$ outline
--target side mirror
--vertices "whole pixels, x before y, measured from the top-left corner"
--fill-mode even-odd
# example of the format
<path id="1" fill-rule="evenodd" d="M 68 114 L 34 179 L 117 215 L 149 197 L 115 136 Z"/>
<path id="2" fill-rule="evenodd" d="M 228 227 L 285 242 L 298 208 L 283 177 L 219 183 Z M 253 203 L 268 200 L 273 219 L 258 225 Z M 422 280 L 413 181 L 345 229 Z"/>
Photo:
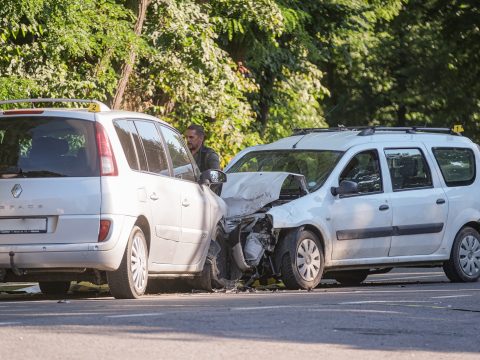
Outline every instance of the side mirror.
<path id="1" fill-rule="evenodd" d="M 225 183 L 227 180 L 227 176 L 223 171 L 219 170 L 217 170 L 209 169 L 202 172 L 200 176 L 199 183 L 202 185 L 206 184 L 204 185 L 218 184 Z"/>
<path id="2" fill-rule="evenodd" d="M 338 187 L 331 187 L 331 192 L 333 196 L 342 195 L 347 195 L 354 194 L 358 193 L 358 185 L 356 182 L 344 180 L 345 181 L 342 181 Z"/>

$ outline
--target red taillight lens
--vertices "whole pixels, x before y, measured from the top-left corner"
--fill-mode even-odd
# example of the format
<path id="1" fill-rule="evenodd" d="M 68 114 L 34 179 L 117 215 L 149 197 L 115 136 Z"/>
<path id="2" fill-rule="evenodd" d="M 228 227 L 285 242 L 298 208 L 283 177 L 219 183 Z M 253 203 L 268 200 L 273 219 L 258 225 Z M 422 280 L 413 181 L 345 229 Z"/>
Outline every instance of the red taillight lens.
<path id="1" fill-rule="evenodd" d="M 109 140 L 104 127 L 100 123 L 96 122 L 96 134 L 97 146 L 99 155 L 101 176 L 118 176 L 118 171 L 114 154 Z"/>
<path id="2" fill-rule="evenodd" d="M 99 242 L 104 241 L 107 237 L 110 229 L 111 223 L 111 221 L 109 220 L 100 220 L 100 225 L 98 239 Z"/>

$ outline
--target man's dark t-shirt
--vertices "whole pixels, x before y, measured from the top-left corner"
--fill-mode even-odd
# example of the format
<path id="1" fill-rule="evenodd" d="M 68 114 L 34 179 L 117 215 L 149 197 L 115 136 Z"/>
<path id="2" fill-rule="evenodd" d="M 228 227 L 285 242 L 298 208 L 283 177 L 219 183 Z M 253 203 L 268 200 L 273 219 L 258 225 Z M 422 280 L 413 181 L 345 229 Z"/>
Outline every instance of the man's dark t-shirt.
<path id="1" fill-rule="evenodd" d="M 210 169 L 220 169 L 220 162 L 218 154 L 212 149 L 206 146 L 202 146 L 197 153 L 193 156 L 201 172 Z"/>

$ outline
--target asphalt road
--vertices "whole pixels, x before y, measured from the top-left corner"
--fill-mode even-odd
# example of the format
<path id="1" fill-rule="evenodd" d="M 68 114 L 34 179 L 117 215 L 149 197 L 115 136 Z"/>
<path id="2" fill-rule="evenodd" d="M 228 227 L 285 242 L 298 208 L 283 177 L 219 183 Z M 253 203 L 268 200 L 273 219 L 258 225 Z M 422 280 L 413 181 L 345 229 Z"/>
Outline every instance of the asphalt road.
<path id="1" fill-rule="evenodd" d="M 0 359 L 182 359 L 347 359 L 351 360 L 362 359 L 480 359 L 480 282 L 471 284 L 450 284 L 440 269 L 399 269 L 387 274 L 370 276 L 364 285 L 356 287 L 342 287 L 331 282 L 311 291 L 260 291 L 245 293 L 223 293 L 163 294 L 146 296 L 139 300 L 115 300 L 107 296 L 81 298 L 77 295 L 64 299 L 48 299 L 42 296 L 11 295 L 0 301 Z"/>

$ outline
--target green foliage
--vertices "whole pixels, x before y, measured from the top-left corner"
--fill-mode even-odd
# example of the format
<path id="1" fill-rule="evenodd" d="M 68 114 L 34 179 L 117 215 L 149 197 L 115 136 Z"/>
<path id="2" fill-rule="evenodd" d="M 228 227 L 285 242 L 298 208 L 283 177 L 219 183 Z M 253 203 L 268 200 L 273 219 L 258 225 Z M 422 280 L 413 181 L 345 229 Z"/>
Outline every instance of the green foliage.
<path id="1" fill-rule="evenodd" d="M 28 97 L 90 97 L 104 100 L 114 91 L 117 80 L 117 68 L 125 56 L 127 45 L 135 40 L 131 24 L 134 16 L 123 5 L 110 1 L 83 0 L 79 1 L 32 0 L 10 1 L 0 7 L 0 62 L 0 93 L 8 98 L 21 94 Z M 18 85 L 15 90 L 11 90 L 11 81 Z"/>
<path id="2" fill-rule="evenodd" d="M 96 98 L 110 103 L 116 91 L 123 65 L 128 61 L 132 48 L 137 56 L 123 102 L 123 108 L 147 112 L 160 117 L 182 130 L 192 123 L 202 124 L 207 132 L 207 144 L 222 154 L 222 165 L 244 147 L 288 136 L 294 128 L 368 124 L 449 126 L 454 123 L 462 123 L 470 136 L 480 140 L 480 65 L 480 8 L 476 0 L 209 0 L 150 0 L 141 36 L 134 34 L 137 0 L 8 0 L 0 8 L 0 98 L 59 97 Z"/>

